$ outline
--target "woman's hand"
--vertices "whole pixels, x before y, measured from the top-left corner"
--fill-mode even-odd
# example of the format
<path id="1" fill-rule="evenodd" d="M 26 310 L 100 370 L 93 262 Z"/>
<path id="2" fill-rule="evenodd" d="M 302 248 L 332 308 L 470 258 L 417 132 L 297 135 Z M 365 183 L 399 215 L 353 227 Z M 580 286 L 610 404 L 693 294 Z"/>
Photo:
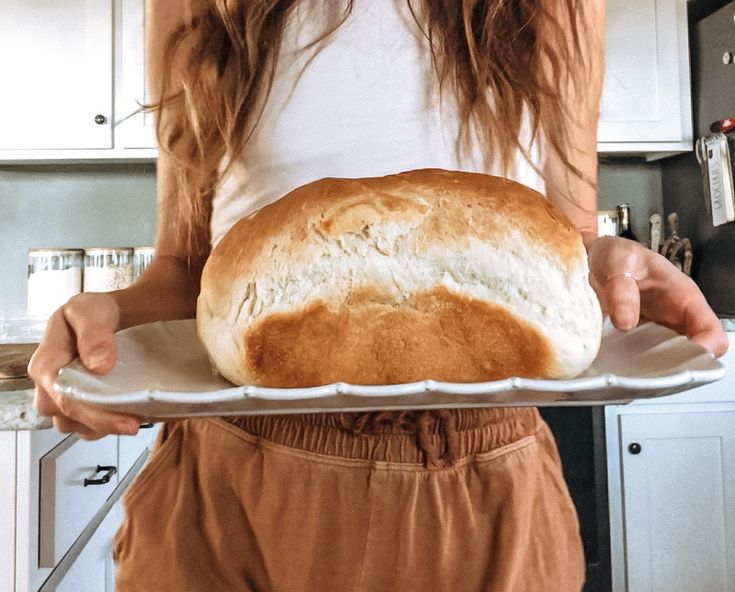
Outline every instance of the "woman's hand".
<path id="1" fill-rule="evenodd" d="M 610 315 L 613 325 L 620 329 L 629 329 L 635 327 L 641 318 L 652 321 L 675 330 L 701 345 L 718 357 L 727 352 L 728 340 L 719 321 L 695 283 L 661 255 L 633 241 L 616 237 L 604 237 L 595 240 L 588 246 L 590 281 L 600 300 L 604 312 Z"/>
<path id="2" fill-rule="evenodd" d="M 94 440 L 109 434 L 123 434 L 132 435 L 137 433 L 140 421 L 135 416 L 113 413 L 61 395 L 54 390 L 53 386 L 59 370 L 78 356 L 89 371 L 104 375 L 114 367 L 117 357 L 114 333 L 118 328 L 120 312 L 116 301 L 108 294 L 86 293 L 74 297 L 50 316 L 45 334 L 29 364 L 29 374 L 35 384 L 35 405 L 41 415 L 52 416 L 55 427 L 63 433 L 78 432 L 83 439 Z"/>

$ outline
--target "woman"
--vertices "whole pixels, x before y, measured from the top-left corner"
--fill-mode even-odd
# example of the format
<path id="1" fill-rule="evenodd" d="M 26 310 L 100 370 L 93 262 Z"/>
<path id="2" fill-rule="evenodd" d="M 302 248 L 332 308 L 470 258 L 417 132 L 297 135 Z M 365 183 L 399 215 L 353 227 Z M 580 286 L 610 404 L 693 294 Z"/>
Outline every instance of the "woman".
<path id="1" fill-rule="evenodd" d="M 52 387 L 57 370 L 78 354 L 90 371 L 106 373 L 115 365 L 114 331 L 139 323 L 193 317 L 201 269 L 210 250 L 234 222 L 299 185 L 324 176 L 371 176 L 430 166 L 505 174 L 545 192 L 579 227 L 588 248 L 593 285 L 616 326 L 627 330 L 643 316 L 680 331 L 720 356 L 726 348 L 726 337 L 696 286 L 661 257 L 632 242 L 616 238 L 596 239 L 596 125 L 602 74 L 603 3 L 543 0 L 323 2 L 315 0 L 149 1 L 149 81 L 157 102 L 159 144 L 157 257 L 136 286 L 115 293 L 79 295 L 54 314 L 31 365 L 39 412 L 53 416 L 57 429 L 90 439 L 137 432 L 139 418 L 105 412 L 59 396 Z M 534 409 L 488 409 L 408 413 L 338 414 L 188 420 L 166 424 L 148 466 L 125 496 L 127 516 L 116 540 L 118 590 L 461 590 L 570 592 L 582 589 L 584 566 L 577 522 L 550 433 Z M 451 439 L 453 459 L 440 454 Z"/>

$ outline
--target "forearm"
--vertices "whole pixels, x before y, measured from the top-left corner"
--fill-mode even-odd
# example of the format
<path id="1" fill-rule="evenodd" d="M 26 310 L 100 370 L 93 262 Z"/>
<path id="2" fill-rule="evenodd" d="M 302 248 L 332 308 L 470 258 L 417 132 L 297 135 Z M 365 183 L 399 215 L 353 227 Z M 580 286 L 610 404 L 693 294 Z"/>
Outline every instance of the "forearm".
<path id="1" fill-rule="evenodd" d="M 570 220 L 582 235 L 583 242 L 588 249 L 591 243 L 598 237 L 597 230 L 597 157 L 596 146 L 587 148 L 586 154 L 577 158 L 576 166 L 584 173 L 584 179 L 572 175 L 561 161 L 553 163 L 548 161 L 545 169 L 546 177 L 547 196 Z"/>
<path id="2" fill-rule="evenodd" d="M 116 302 L 120 311 L 119 329 L 150 322 L 194 317 L 196 310 L 196 299 L 198 295 L 201 270 L 200 266 L 190 268 L 184 260 L 177 257 L 164 255 L 157 257 L 137 282 L 127 289 L 108 293 Z"/>
<path id="3" fill-rule="evenodd" d="M 568 164 L 551 146 L 547 146 L 547 157 L 543 167 L 546 183 L 547 197 L 564 212 L 580 232 L 587 247 L 597 238 L 597 186 L 598 170 L 597 147 L 597 131 L 604 70 L 604 0 L 594 0 L 585 4 L 585 10 L 581 12 L 578 26 L 583 37 L 582 46 L 585 67 L 576 76 L 584 76 L 574 84 L 562 85 L 561 90 L 567 107 L 565 125 L 569 138 L 571 150 L 567 154 Z M 569 164 L 577 171 L 571 170 Z"/>

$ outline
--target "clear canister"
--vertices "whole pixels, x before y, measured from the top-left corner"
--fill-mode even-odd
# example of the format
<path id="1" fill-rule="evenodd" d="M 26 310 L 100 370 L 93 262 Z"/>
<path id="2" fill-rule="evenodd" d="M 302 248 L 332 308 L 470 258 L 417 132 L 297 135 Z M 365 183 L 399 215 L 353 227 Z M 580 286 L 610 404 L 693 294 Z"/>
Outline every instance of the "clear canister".
<path id="1" fill-rule="evenodd" d="M 143 272 L 150 264 L 154 258 L 155 250 L 153 246 L 146 246 L 142 247 L 134 247 L 133 260 L 133 281 L 137 280 Z"/>
<path id="2" fill-rule="evenodd" d="M 58 249 L 40 248 L 29 250 L 27 293 L 27 313 L 31 316 L 47 316 L 76 294 L 80 293 L 82 288 L 82 271 L 84 259 L 84 251 L 80 249 Z"/>
<path id="3" fill-rule="evenodd" d="M 113 248 L 89 248 L 84 250 L 84 275 L 83 288 L 85 292 L 104 292 L 126 288 L 133 282 L 133 249 L 129 247 L 115 247 Z"/>

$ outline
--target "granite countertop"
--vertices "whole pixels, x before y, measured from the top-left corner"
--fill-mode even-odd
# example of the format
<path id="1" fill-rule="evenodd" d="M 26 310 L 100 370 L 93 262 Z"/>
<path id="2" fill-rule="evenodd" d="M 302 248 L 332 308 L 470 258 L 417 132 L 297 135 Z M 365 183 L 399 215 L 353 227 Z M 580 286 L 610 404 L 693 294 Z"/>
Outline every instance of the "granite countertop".
<path id="1" fill-rule="evenodd" d="M 33 382 L 28 378 L 26 370 L 31 356 L 38 344 L 34 341 L 15 343 L 11 341 L 0 341 L 0 431 L 15 430 L 32 430 L 49 428 L 53 425 L 50 418 L 40 416 L 33 406 L 34 386 Z"/>
<path id="2" fill-rule="evenodd" d="M 33 389 L 31 383 L 30 387 L 14 390 L 0 391 L 0 431 L 15 430 L 35 430 L 44 429 L 52 427 L 52 422 L 50 418 L 39 415 L 33 405 Z"/>

